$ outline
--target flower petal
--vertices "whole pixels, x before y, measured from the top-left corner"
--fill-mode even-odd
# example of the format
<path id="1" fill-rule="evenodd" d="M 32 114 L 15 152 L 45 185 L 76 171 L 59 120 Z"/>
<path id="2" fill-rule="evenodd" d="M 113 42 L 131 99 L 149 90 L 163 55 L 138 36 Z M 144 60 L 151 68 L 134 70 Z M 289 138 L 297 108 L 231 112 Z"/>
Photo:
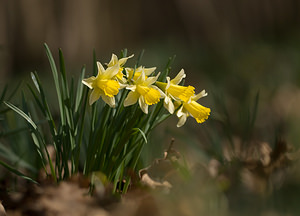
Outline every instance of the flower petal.
<path id="1" fill-rule="evenodd" d="M 133 57 L 135 55 L 132 54 L 131 56 L 119 59 L 119 65 L 122 66 L 126 63 L 128 59 Z"/>
<path id="2" fill-rule="evenodd" d="M 192 100 L 196 101 L 203 97 L 207 96 L 208 94 L 204 91 L 206 90 L 202 90 L 201 92 L 194 96 L 192 96 Z"/>
<path id="3" fill-rule="evenodd" d="M 110 97 L 105 95 L 102 95 L 102 98 L 104 102 L 110 106 L 110 107 L 115 108 L 115 98 L 114 97 Z"/>
<path id="4" fill-rule="evenodd" d="M 182 70 L 177 74 L 175 78 L 171 80 L 172 85 L 173 84 L 177 84 L 176 85 L 180 83 L 182 80 L 182 79 L 186 77 L 186 75 L 184 71 L 184 69 L 180 69 Z"/>
<path id="5" fill-rule="evenodd" d="M 166 89 L 167 90 L 170 86 L 171 82 L 170 81 L 170 77 L 166 77 L 167 83 L 165 90 Z"/>
<path id="6" fill-rule="evenodd" d="M 166 95 L 161 89 L 154 85 L 151 85 L 151 87 L 159 91 L 160 93 L 161 98 L 165 98 L 166 96 Z"/>
<path id="7" fill-rule="evenodd" d="M 144 83 L 146 79 L 146 77 L 144 71 L 142 71 L 141 75 L 137 78 L 136 83 Z"/>
<path id="8" fill-rule="evenodd" d="M 180 118 L 179 116 L 179 120 L 177 124 L 177 127 L 180 127 L 184 125 L 187 119 L 187 115 L 186 114 L 182 115 Z"/>
<path id="9" fill-rule="evenodd" d="M 114 54 L 113 53 L 110 61 L 107 65 L 109 67 L 111 67 L 118 63 L 118 57 Z"/>
<path id="10" fill-rule="evenodd" d="M 174 105 L 170 97 L 165 97 L 164 102 L 164 107 L 168 110 L 170 114 L 173 114 L 175 109 Z"/>
<path id="11" fill-rule="evenodd" d="M 129 92 L 129 93 L 124 101 L 124 107 L 132 105 L 136 103 L 138 99 L 139 96 L 140 95 L 135 92 L 131 92 L 133 91 Z"/>
<path id="12" fill-rule="evenodd" d="M 106 70 L 104 76 L 105 74 L 105 78 L 111 79 L 112 78 L 119 73 L 120 66 L 117 64 L 115 65 L 111 66 L 113 67 L 108 67 Z"/>
<path id="13" fill-rule="evenodd" d="M 181 106 L 177 112 L 176 114 L 178 118 L 179 116 L 179 118 L 186 113 L 183 112 L 183 106 Z"/>
<path id="14" fill-rule="evenodd" d="M 135 85 L 128 85 L 127 84 L 126 89 L 133 91 L 135 91 L 137 86 Z"/>
<path id="15" fill-rule="evenodd" d="M 148 104 L 146 104 L 143 97 L 141 95 L 139 98 L 139 103 L 140 107 L 145 114 L 148 114 Z"/>
<path id="16" fill-rule="evenodd" d="M 97 78 L 93 76 L 82 80 L 82 83 L 89 87 L 91 90 L 93 87 L 94 83 L 96 79 Z"/>
<path id="17" fill-rule="evenodd" d="M 104 68 L 100 62 L 97 62 L 98 72 L 97 78 L 100 74 L 101 75 L 105 73 L 105 69 Z"/>
<path id="18" fill-rule="evenodd" d="M 102 94 L 102 92 L 100 90 L 96 89 L 94 89 L 91 93 L 89 99 L 89 104 L 91 105 L 96 101 L 99 99 Z"/>
<path id="19" fill-rule="evenodd" d="M 143 68 L 145 67 L 142 68 L 145 73 L 146 76 L 148 76 L 157 69 L 155 68 L 157 67 L 147 68 Z"/>
<path id="20" fill-rule="evenodd" d="M 151 85 L 156 82 L 159 76 L 160 76 L 160 72 L 154 77 L 149 77 L 146 79 L 144 83 L 146 83 L 144 84 L 148 86 Z"/>

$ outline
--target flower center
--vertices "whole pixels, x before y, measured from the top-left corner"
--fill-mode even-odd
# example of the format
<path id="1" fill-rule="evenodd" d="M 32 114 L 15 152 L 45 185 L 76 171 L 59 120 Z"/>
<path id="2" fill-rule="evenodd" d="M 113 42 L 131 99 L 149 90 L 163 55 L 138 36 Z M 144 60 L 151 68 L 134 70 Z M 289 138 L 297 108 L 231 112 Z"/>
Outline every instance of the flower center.
<path id="1" fill-rule="evenodd" d="M 120 67 L 118 73 L 117 72 L 116 76 L 118 80 L 122 80 L 122 79 L 124 75 L 122 71 L 123 71 L 123 67 Z"/>
<path id="2" fill-rule="evenodd" d="M 184 108 L 195 118 L 198 123 L 202 123 L 203 122 L 207 119 L 210 114 L 210 109 L 205 107 L 194 101 L 189 102 L 191 103 L 186 103 L 184 104 Z"/>
<path id="3" fill-rule="evenodd" d="M 145 101 L 146 104 L 150 105 L 158 103 L 160 100 L 160 92 L 157 90 L 153 88 L 148 87 L 146 86 L 138 85 L 137 88 L 137 92 L 144 97 Z"/>
<path id="4" fill-rule="evenodd" d="M 120 86 L 120 85 L 117 81 L 113 80 L 98 80 L 97 83 L 97 87 L 104 91 L 105 95 L 110 96 L 108 97 L 113 97 L 113 96 L 118 94 Z"/>

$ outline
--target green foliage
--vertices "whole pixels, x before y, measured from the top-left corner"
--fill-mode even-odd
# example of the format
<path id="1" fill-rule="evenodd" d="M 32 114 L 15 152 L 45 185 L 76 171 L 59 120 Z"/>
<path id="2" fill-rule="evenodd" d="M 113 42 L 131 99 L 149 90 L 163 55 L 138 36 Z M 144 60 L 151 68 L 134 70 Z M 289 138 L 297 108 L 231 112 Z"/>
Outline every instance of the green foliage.
<path id="1" fill-rule="evenodd" d="M 64 62 L 64 58 L 61 50 L 59 50 L 59 67 L 57 67 L 53 57 L 48 46 L 45 44 L 46 53 L 49 60 L 54 82 L 57 98 L 59 110 L 59 117 L 50 109 L 49 102 L 46 96 L 46 91 L 52 91 L 48 89 L 44 89 L 42 82 L 36 72 L 31 73 L 31 77 L 34 85 L 27 85 L 35 103 L 35 106 L 29 106 L 29 100 L 22 94 L 23 107 L 20 108 L 9 102 L 4 102 L 6 106 L 14 111 L 27 121 L 26 128 L 32 139 L 35 148 L 40 158 L 41 164 L 47 174 L 52 177 L 54 181 L 60 181 L 66 179 L 79 172 L 83 172 L 87 176 L 91 176 L 93 172 L 98 171 L 104 174 L 109 181 L 114 183 L 116 189 L 117 183 L 126 177 L 125 192 L 130 181 L 128 171 L 134 170 L 138 162 L 143 148 L 153 128 L 170 116 L 163 108 L 163 100 L 151 107 L 148 115 L 144 114 L 139 107 L 138 103 L 132 106 L 124 107 L 123 103 L 128 93 L 128 89 L 122 89 L 116 97 L 116 108 L 112 108 L 106 104 L 101 100 L 99 100 L 91 106 L 88 105 L 88 89 L 82 85 L 82 81 L 85 75 L 86 68 L 83 67 L 77 81 L 72 78 L 71 81 L 68 79 Z M 170 69 L 170 65 L 173 59 L 170 59 L 165 69 L 160 76 L 160 80 L 165 80 Z M 25 177 L 24 175 L 3 162 L 0 163 L 11 171 L 20 176 Z M 97 74 L 96 56 L 94 53 L 94 74 Z M 49 150 L 49 146 L 53 146 L 55 154 L 53 156 Z M 141 54 L 134 68 L 137 68 L 140 59 L 142 55 Z M 122 57 L 126 57 L 126 49 L 122 53 Z M 51 170 L 47 169 L 48 164 Z M 0 99 L 3 100 L 3 94 Z"/>

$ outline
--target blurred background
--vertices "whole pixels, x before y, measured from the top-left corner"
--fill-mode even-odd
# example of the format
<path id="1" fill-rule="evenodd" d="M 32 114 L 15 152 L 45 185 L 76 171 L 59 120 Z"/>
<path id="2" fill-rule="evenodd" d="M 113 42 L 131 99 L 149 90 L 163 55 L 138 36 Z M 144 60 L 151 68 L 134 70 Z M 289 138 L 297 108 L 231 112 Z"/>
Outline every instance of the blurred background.
<path id="1" fill-rule="evenodd" d="M 80 67 L 86 63 L 90 76 L 93 50 L 97 52 L 97 59 L 103 63 L 109 62 L 112 53 L 119 54 L 122 49 L 127 48 L 129 54 L 133 53 L 137 55 L 144 49 L 145 53 L 141 63 L 147 67 L 156 66 L 158 71 L 163 70 L 169 57 L 176 55 L 170 76 L 175 76 L 183 67 L 187 74 L 185 83 L 196 87 L 197 93 L 206 88 L 209 96 L 199 102 L 212 109 L 212 115 L 206 123 L 199 125 L 191 118 L 181 130 L 176 129 L 177 118 L 173 117 L 164 124 L 152 141 L 157 148 L 149 147 L 145 156 L 147 163 L 162 153 L 159 149 L 166 148 L 172 136 L 176 138 L 175 145 L 179 148 L 190 148 L 198 151 L 187 152 L 187 157 L 203 158 L 208 164 L 213 157 L 222 162 L 226 159 L 225 149 L 226 143 L 236 146 L 258 146 L 252 143 L 267 143 L 274 151 L 280 139 L 287 148 L 281 151 L 285 154 L 288 149 L 295 153 L 299 147 L 300 91 L 300 0 L 247 0 L 243 1 L 235 0 L 166 0 L 162 1 L 156 0 L 148 1 L 130 0 L 126 1 L 116 0 L 43 0 L 11 1 L 0 0 L 0 84 L 28 78 L 31 71 L 37 70 L 41 76 L 51 76 L 49 64 L 46 57 L 43 43 L 47 42 L 54 55 L 58 48 L 63 48 L 67 70 L 75 75 L 80 73 Z M 297 166 L 293 166 L 293 177 L 271 202 L 264 200 L 271 212 L 275 205 L 280 209 L 279 213 L 289 213 L 299 211 L 297 205 L 292 203 L 286 204 L 279 197 L 295 197 L 300 190 L 297 182 L 300 178 Z"/>

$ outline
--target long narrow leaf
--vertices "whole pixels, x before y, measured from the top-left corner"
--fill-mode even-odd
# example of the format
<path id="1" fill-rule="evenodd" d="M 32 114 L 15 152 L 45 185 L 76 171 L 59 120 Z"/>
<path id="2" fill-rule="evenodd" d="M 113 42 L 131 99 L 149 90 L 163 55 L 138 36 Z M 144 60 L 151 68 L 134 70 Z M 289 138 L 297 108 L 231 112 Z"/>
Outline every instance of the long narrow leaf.
<path id="1" fill-rule="evenodd" d="M 133 131 L 141 132 L 140 133 L 142 136 L 145 142 L 146 143 L 147 143 L 147 139 L 145 133 L 139 128 L 133 128 Z"/>
<path id="2" fill-rule="evenodd" d="M 38 184 L 38 182 L 37 182 L 31 178 L 25 175 L 16 169 L 12 167 L 4 162 L 0 160 L 0 165 L 1 165 L 7 169 L 11 172 L 17 175 L 18 176 L 19 176 L 36 184 Z"/>
<path id="3" fill-rule="evenodd" d="M 45 48 L 46 48 L 46 52 L 47 56 L 48 57 L 52 72 L 54 81 L 55 83 L 56 90 L 58 99 L 60 112 L 61 116 L 61 119 L 62 125 L 65 125 L 65 115 L 63 107 L 63 101 L 60 88 L 58 74 L 56 65 L 54 59 L 48 46 L 46 45 L 48 44 L 44 44 Z"/>
<path id="4" fill-rule="evenodd" d="M 75 113 L 77 112 L 80 104 L 80 102 L 82 98 L 83 90 L 83 86 L 82 81 L 85 75 L 85 67 L 83 67 L 82 70 L 81 75 L 78 81 L 76 96 L 75 107 Z"/>
<path id="5" fill-rule="evenodd" d="M 8 102 L 5 102 L 4 100 L 5 105 L 7 106 L 23 117 L 35 130 L 37 130 L 37 126 L 29 116 L 20 109 L 12 104 Z"/>

